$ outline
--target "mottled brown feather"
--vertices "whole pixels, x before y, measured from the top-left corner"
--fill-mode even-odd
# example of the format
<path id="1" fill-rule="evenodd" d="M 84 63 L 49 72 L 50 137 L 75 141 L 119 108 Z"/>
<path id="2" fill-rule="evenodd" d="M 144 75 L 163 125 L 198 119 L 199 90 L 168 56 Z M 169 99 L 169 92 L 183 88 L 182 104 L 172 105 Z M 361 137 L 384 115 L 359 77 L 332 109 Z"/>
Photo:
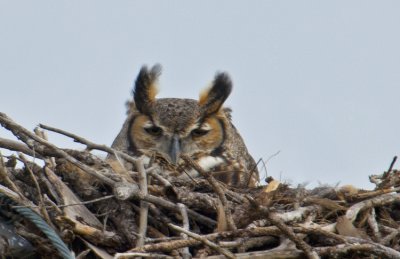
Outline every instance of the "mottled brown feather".
<path id="1" fill-rule="evenodd" d="M 154 163 L 159 165 L 170 173 L 171 177 L 186 177 L 184 171 L 194 175 L 193 169 L 180 160 L 175 164 L 171 164 L 168 155 L 172 146 L 177 147 L 180 153 L 189 156 L 205 170 L 213 172 L 218 180 L 237 187 L 256 186 L 259 180 L 255 161 L 248 152 L 243 140 L 231 121 L 231 109 L 222 107 L 231 92 L 232 88 L 232 83 L 227 73 L 217 73 L 211 86 L 201 94 L 199 100 L 172 98 L 155 99 L 155 84 L 161 70 L 158 66 L 149 70 L 143 66 L 136 81 L 134 93 L 134 104 L 130 103 L 129 115 L 113 144 L 113 148 L 119 149 L 138 157 L 155 157 Z M 176 144 L 172 145 L 173 141 L 179 141 Z"/>

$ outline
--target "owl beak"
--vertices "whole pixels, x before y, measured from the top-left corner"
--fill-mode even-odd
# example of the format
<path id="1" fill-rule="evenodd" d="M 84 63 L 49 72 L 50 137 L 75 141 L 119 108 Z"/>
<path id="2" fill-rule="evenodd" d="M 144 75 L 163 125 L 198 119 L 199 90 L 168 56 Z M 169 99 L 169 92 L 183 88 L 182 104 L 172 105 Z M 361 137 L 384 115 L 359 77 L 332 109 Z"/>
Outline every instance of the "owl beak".
<path id="1" fill-rule="evenodd" d="M 170 146 L 168 154 L 171 161 L 174 165 L 176 165 L 179 159 L 181 151 L 179 136 L 175 135 L 174 134 L 171 140 Z"/>

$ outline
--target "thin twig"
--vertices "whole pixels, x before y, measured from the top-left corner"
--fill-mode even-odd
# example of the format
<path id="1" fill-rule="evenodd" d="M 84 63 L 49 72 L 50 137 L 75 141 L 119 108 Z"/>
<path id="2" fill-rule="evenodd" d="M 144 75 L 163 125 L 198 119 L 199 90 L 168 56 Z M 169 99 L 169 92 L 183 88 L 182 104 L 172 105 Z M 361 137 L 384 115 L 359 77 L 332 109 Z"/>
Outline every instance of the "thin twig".
<path id="1" fill-rule="evenodd" d="M 391 172 L 393 168 L 395 163 L 396 163 L 397 157 L 398 156 L 394 156 L 394 157 L 389 167 L 387 172 L 390 173 Z"/>
<path id="2" fill-rule="evenodd" d="M 5 186 L 0 184 L 0 194 L 2 194 L 6 196 L 11 198 L 13 200 L 17 202 L 22 202 L 25 198 L 26 197 L 22 196 Z"/>
<path id="3" fill-rule="evenodd" d="M 158 166 L 153 166 L 153 167 L 146 169 L 146 173 L 150 175 L 156 179 L 163 185 L 168 188 L 172 187 L 172 184 L 166 179 L 159 174 L 158 169 L 159 169 Z"/>
<path id="4" fill-rule="evenodd" d="M 384 189 L 379 189 L 374 191 L 370 191 L 356 194 L 351 196 L 352 199 L 357 200 L 363 200 L 372 198 L 383 194 L 399 192 L 400 190 L 400 186 L 394 188 L 392 187 Z"/>
<path id="5" fill-rule="evenodd" d="M 132 252 L 128 253 L 116 253 L 114 257 L 114 259 L 119 259 L 132 258 L 136 258 L 140 257 L 145 258 L 164 259 L 174 259 L 175 257 L 160 254 L 150 253 L 143 253 L 135 252 Z"/>
<path id="6" fill-rule="evenodd" d="M 180 207 L 180 212 L 182 217 L 182 221 L 183 229 L 187 230 L 188 231 L 190 230 L 189 221 L 187 212 L 186 207 L 184 204 L 180 203 L 178 203 L 179 209 Z M 182 258 L 185 259 L 189 259 L 192 257 L 191 255 L 188 247 L 184 247 L 186 248 L 181 249 Z M 188 238 L 187 234 L 183 233 L 181 233 L 181 237 L 185 240 L 189 239 Z"/>
<path id="7" fill-rule="evenodd" d="M 142 200 L 140 203 L 140 208 L 139 229 L 139 236 L 136 243 L 136 247 L 139 247 L 144 245 L 144 241 L 146 237 L 147 226 L 148 222 L 148 214 L 149 204 L 146 202 Z M 148 194 L 147 183 L 147 178 L 146 171 L 144 167 L 143 163 L 141 160 L 137 160 L 136 163 L 136 167 L 139 173 L 139 175 L 140 191 L 144 194 L 142 195 L 146 195 Z"/>
<path id="8" fill-rule="evenodd" d="M 368 223 L 372 231 L 373 235 L 375 241 L 380 240 L 381 240 L 382 237 L 380 232 L 379 229 L 378 223 L 376 219 L 376 215 L 375 208 L 373 208 L 372 207 L 371 212 L 368 217 Z"/>
<path id="9" fill-rule="evenodd" d="M 50 208 L 55 210 L 58 214 L 59 215 L 63 215 L 63 211 L 59 208 L 55 202 L 53 201 L 45 194 L 44 197 L 44 201 L 48 204 L 50 204 L 50 206 L 46 206 L 46 208 Z"/>
<path id="10" fill-rule="evenodd" d="M 389 247 L 386 247 L 378 243 L 376 243 L 361 238 L 351 237 L 344 237 L 348 243 L 357 244 L 363 244 L 368 245 L 373 249 L 370 249 L 366 250 L 373 253 L 373 254 L 382 256 L 385 258 L 400 258 L 400 252 L 393 249 Z"/>
<path id="11" fill-rule="evenodd" d="M 391 203 L 395 201 L 400 200 L 400 194 L 398 193 L 388 193 L 390 194 L 385 194 L 366 200 L 360 202 L 355 204 L 348 209 L 346 213 L 346 217 L 352 222 L 355 220 L 359 212 L 362 210 L 370 208 L 377 206 L 382 206 Z"/>
<path id="12" fill-rule="evenodd" d="M 97 144 L 88 140 L 84 138 L 69 132 L 49 126 L 43 124 L 39 124 L 39 127 L 51 131 L 64 135 L 71 138 L 76 142 L 86 145 L 88 150 L 94 150 L 92 149 L 100 150 L 112 155 L 116 155 L 131 163 L 135 163 L 137 159 L 121 151 L 112 148 L 105 145 Z"/>
<path id="13" fill-rule="evenodd" d="M 45 131 L 41 130 L 40 131 L 38 127 L 35 127 L 34 130 L 35 134 L 42 138 L 43 139 L 47 141 L 48 141 L 48 137 Z M 44 157 L 44 159 L 43 159 L 48 166 L 52 166 L 51 167 L 53 170 L 56 166 L 55 159 L 54 157 Z"/>
<path id="14" fill-rule="evenodd" d="M 246 237 L 260 237 L 271 236 L 278 237 L 284 233 L 276 226 L 271 226 L 267 227 L 257 227 L 249 229 L 239 229 L 231 231 L 226 231 L 203 235 L 201 236 L 209 240 L 213 240 L 228 239 Z M 149 244 L 144 246 L 137 249 L 133 249 L 132 251 L 139 252 L 148 252 L 163 251 L 167 252 L 171 251 L 185 247 L 189 247 L 199 245 L 201 242 L 198 240 L 192 239 L 186 240 L 180 239 L 178 240 L 168 240 L 164 242 L 153 244 Z M 296 233 L 309 234 L 320 235 L 324 237 L 333 239 L 340 243 L 346 242 L 344 237 L 334 233 L 326 231 L 320 228 L 292 227 L 293 231 Z"/>
<path id="15" fill-rule="evenodd" d="M 279 155 L 281 151 L 282 150 L 278 150 L 277 152 L 269 156 L 265 161 L 261 158 L 257 161 L 256 168 L 260 162 L 262 163 L 262 167 L 260 171 L 262 171 L 263 168 L 265 171 L 265 177 L 268 177 L 268 173 L 266 163 L 267 165 L 269 161 L 273 158 Z M 248 182 L 247 187 L 249 183 L 249 182 Z M 250 181 L 250 177 L 249 180 Z"/>
<path id="16" fill-rule="evenodd" d="M 34 153 L 26 144 L 21 143 L 17 141 L 1 138 L 0 139 L 0 147 L 5 149 L 14 151 L 21 152 L 30 156 L 35 156 L 39 158 L 42 158 L 42 156 Z"/>
<path id="17" fill-rule="evenodd" d="M 40 207 L 45 204 L 44 203 L 42 195 L 42 192 L 38 182 L 35 175 L 34 174 L 25 157 L 22 153 L 19 153 L 19 157 L 23 162 L 35 186 L 38 193 L 39 207 Z"/>
<path id="18" fill-rule="evenodd" d="M 178 212 L 180 211 L 178 205 L 172 202 L 162 198 L 150 194 L 146 195 L 143 195 L 143 194 L 139 192 L 135 192 L 132 197 L 135 199 L 143 200 L 154 204 L 165 208 L 173 211 Z M 206 225 L 206 226 L 213 227 L 216 225 L 216 221 L 205 216 L 191 209 L 188 209 L 188 215 L 194 220 L 198 222 L 200 222 Z"/>
<path id="19" fill-rule="evenodd" d="M 106 200 L 113 198 L 115 198 L 115 195 L 109 195 L 102 197 L 86 201 L 75 203 L 60 205 L 54 205 L 58 208 L 70 207 L 71 206 L 76 206 L 89 204 L 101 201 Z M 21 206 L 17 205 L 19 206 L 13 206 L 13 208 L 22 207 L 36 208 L 40 206 Z M 45 208 L 52 208 L 55 206 L 45 206 Z"/>
<path id="20" fill-rule="evenodd" d="M 216 244 L 212 242 L 206 238 L 202 237 L 202 236 L 186 230 L 185 229 L 180 227 L 173 224 L 168 224 L 168 226 L 175 230 L 179 232 L 184 233 L 193 238 L 199 241 L 216 251 L 224 255 L 229 258 L 236 258 L 235 255 L 226 249 L 222 248 Z"/>
<path id="21" fill-rule="evenodd" d="M 64 151 L 57 147 L 53 144 L 37 136 L 26 129 L 16 123 L 5 114 L 0 112 L 0 124 L 4 127 L 8 129 L 16 136 L 23 141 L 29 146 L 33 148 L 37 149 L 37 144 L 41 145 L 42 147 L 46 147 L 50 149 L 58 156 L 64 158 L 69 162 L 73 164 L 81 169 L 86 172 L 95 177 L 103 182 L 113 186 L 115 182 L 112 180 L 104 176 L 95 170 L 79 161 Z"/>
<path id="22" fill-rule="evenodd" d="M 50 226 L 54 227 L 54 226 L 51 220 L 45 207 L 41 189 L 36 177 L 31 168 L 29 165 L 29 164 L 25 157 L 22 153 L 18 153 L 20 158 L 23 162 L 33 182 L 38 193 L 39 207 L 40 212 L 41 210 L 41 215 L 43 215 L 46 221 Z"/>
<path id="23" fill-rule="evenodd" d="M 383 245 L 387 245 L 395 238 L 399 235 L 400 235 L 400 228 L 397 229 L 388 227 L 386 226 L 382 226 L 382 228 L 386 231 L 390 233 L 382 239 L 379 243 Z"/>
<path id="24" fill-rule="evenodd" d="M 7 169 L 5 166 L 2 154 L 0 153 L 0 180 L 5 181 L 3 182 L 16 193 L 18 194 L 18 195 L 21 199 L 25 197 L 24 196 L 22 193 L 22 192 L 17 186 L 10 178 L 8 174 Z"/>

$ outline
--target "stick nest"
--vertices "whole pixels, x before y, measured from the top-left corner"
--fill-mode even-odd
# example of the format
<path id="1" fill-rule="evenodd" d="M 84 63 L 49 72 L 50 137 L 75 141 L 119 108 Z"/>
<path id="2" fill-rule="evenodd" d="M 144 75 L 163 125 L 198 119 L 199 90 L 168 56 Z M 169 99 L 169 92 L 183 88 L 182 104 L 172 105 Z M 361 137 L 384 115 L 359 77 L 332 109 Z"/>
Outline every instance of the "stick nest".
<path id="1" fill-rule="evenodd" d="M 0 254 L 12 257 L 25 258 L 191 258 L 199 257 L 220 258 L 400 258 L 399 234 L 400 208 L 400 171 L 393 169 L 396 157 L 387 171 L 380 175 L 371 175 L 369 180 L 377 186 L 374 190 L 366 191 L 352 186 L 307 188 L 303 186 L 293 187 L 269 177 L 265 185 L 254 188 L 235 188 L 216 181 L 211 174 L 202 171 L 190 158 L 184 157 L 203 177 L 189 180 L 176 179 L 166 176 L 161 168 L 149 165 L 146 169 L 142 161 L 107 146 L 95 144 L 79 136 L 57 129 L 41 125 L 32 132 L 22 127 L 4 114 L 0 112 L 0 124 L 15 135 L 19 140 L 0 139 L 0 147 L 6 155 L 0 155 Z M 27 208 L 46 222 L 45 226 L 58 235 L 70 253 L 66 256 L 57 247 L 53 238 L 43 232 L 36 222 L 19 213 L 18 208 Z M 85 150 L 62 149 L 47 141 L 46 131 L 52 131 L 66 136 L 86 146 Z M 99 150 L 112 156 L 116 159 L 100 159 L 92 150 Z M 134 170 L 115 170 L 115 165 L 132 164 Z"/>

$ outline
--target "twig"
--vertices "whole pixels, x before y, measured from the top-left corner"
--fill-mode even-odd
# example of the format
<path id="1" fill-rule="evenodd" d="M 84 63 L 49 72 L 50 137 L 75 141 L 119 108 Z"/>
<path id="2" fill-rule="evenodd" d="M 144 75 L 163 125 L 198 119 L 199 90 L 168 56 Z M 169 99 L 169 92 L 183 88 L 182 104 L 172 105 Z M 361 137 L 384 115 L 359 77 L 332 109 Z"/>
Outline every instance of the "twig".
<path id="1" fill-rule="evenodd" d="M 346 243 L 348 244 L 340 244 L 335 246 L 325 247 L 316 247 L 315 250 L 322 256 L 329 258 L 341 258 L 346 255 L 350 253 L 358 252 L 362 252 L 366 254 L 380 256 L 380 258 L 399 258 L 398 252 L 391 249 L 386 251 L 385 247 L 377 247 L 372 244 L 362 244 L 356 243 L 352 244 Z M 268 250 L 264 251 L 236 254 L 237 257 L 243 259 L 271 259 L 280 258 L 295 259 L 303 257 L 303 253 L 296 249 L 289 249 L 284 251 L 279 250 L 277 251 L 272 251 Z M 223 256 L 211 256 L 205 258 L 209 259 L 223 259 Z"/>
<path id="2" fill-rule="evenodd" d="M 396 163 L 397 157 L 398 156 L 394 156 L 394 157 L 389 167 L 387 172 L 390 173 L 391 172 L 393 168 L 395 163 Z"/>
<path id="3" fill-rule="evenodd" d="M 117 182 L 105 176 L 83 163 L 71 156 L 63 150 L 57 147 L 51 143 L 32 133 L 26 129 L 19 125 L 9 118 L 4 113 L 0 113 L 0 122 L 5 128 L 9 129 L 12 133 L 23 141 L 29 146 L 33 148 L 37 148 L 37 144 L 39 144 L 41 148 L 46 147 L 53 151 L 57 156 L 65 159 L 69 162 L 91 175 L 103 182 L 111 186 L 117 199 L 123 200 L 133 196 L 138 192 L 138 187 L 136 184 L 125 182 Z"/>
<path id="4" fill-rule="evenodd" d="M 44 197 L 44 201 L 48 204 L 49 204 L 51 205 L 46 207 L 51 208 L 55 210 L 58 214 L 59 215 L 63 215 L 63 211 L 59 208 L 58 207 L 56 203 L 50 199 L 49 198 L 45 193 Z"/>
<path id="5" fill-rule="evenodd" d="M 26 145 L 22 143 L 8 139 L 0 138 L 0 147 L 6 149 L 14 151 L 22 152 L 23 153 L 33 157 L 34 156 L 39 157 L 37 158 L 41 158 L 43 157 L 39 154 L 36 154 Z"/>
<path id="6" fill-rule="evenodd" d="M 132 192 L 132 198 L 146 201 L 165 208 L 176 212 L 180 212 L 178 205 L 174 203 L 164 199 L 150 194 L 146 195 L 141 194 L 143 193 L 138 192 L 134 192 L 133 194 Z M 192 217 L 195 221 L 200 222 L 206 225 L 206 226 L 213 227 L 216 225 L 216 221 L 209 218 L 193 210 L 189 209 L 188 210 L 188 215 Z"/>
<path id="7" fill-rule="evenodd" d="M 244 259 L 295 259 L 304 258 L 304 253 L 301 251 L 297 249 L 288 249 L 286 250 L 274 250 L 258 251 L 245 253 L 241 253 L 235 254 L 237 258 Z M 209 256 L 204 258 L 205 259 L 224 259 L 226 258 L 222 255 L 217 255 L 213 256 Z"/>
<path id="8" fill-rule="evenodd" d="M 281 213 L 277 213 L 276 216 L 277 217 L 284 222 L 287 223 L 294 221 L 297 221 L 303 219 L 308 214 L 315 211 L 321 211 L 321 207 L 314 205 L 310 205 L 312 206 L 300 207 L 295 210 Z M 262 227 L 267 225 L 271 222 L 267 219 L 262 219 L 253 222 L 247 226 L 247 228 Z"/>
<path id="9" fill-rule="evenodd" d="M 304 252 L 308 258 L 313 259 L 319 258 L 318 254 L 305 242 L 294 234 L 293 230 L 286 225 L 285 224 L 279 217 L 277 217 L 275 213 L 270 213 L 270 211 L 267 215 L 271 222 L 276 226 L 292 241 L 296 244 L 296 246 Z"/>
<path id="10" fill-rule="evenodd" d="M 265 171 L 265 177 L 268 177 L 268 172 L 266 164 L 268 164 L 269 161 L 273 158 L 279 155 L 281 151 L 282 150 L 278 150 L 278 151 L 268 157 L 265 161 L 261 158 L 259 160 L 256 165 L 257 166 L 261 161 L 262 165 L 260 172 L 264 169 Z M 248 181 L 247 185 L 247 187 L 249 183 Z M 250 182 L 250 177 L 249 180 Z"/>
<path id="11" fill-rule="evenodd" d="M 225 194 L 217 180 L 213 177 L 211 173 L 204 170 L 194 161 L 189 157 L 187 156 L 182 156 L 182 159 L 190 165 L 204 177 L 206 178 L 206 179 L 211 185 L 218 196 L 220 200 L 223 207 L 228 227 L 229 230 L 235 230 L 236 226 L 233 220 L 231 212 L 229 208 L 227 199 L 226 198 Z"/>
<path id="12" fill-rule="evenodd" d="M 38 193 L 39 207 L 43 206 L 44 204 L 43 198 L 42 196 L 42 192 L 38 182 L 36 178 L 36 177 L 31 169 L 31 168 L 28 163 L 28 162 L 25 157 L 22 153 L 19 153 L 19 156 L 20 158 L 23 162 L 36 188 Z"/>
<path id="13" fill-rule="evenodd" d="M 28 162 L 25 157 L 22 153 L 18 153 L 20 158 L 23 162 L 33 182 L 38 193 L 39 209 L 41 211 L 41 215 L 43 215 L 47 223 L 54 228 L 54 226 L 51 220 L 45 207 L 41 189 L 39 184 Z"/>
<path id="14" fill-rule="evenodd" d="M 65 136 L 72 138 L 74 141 L 75 142 L 80 143 L 86 145 L 88 150 L 96 149 L 106 151 L 104 150 L 109 150 L 107 146 L 103 145 L 96 144 L 82 137 L 72 133 L 53 127 L 42 124 L 39 124 L 38 126 L 43 129 L 58 133 Z M 112 150 L 111 153 L 113 152 Z"/>
<path id="15" fill-rule="evenodd" d="M 161 184 L 168 188 L 173 187 L 171 183 L 166 179 L 159 174 L 158 170 L 159 168 L 155 166 L 148 169 L 146 169 L 146 173 L 157 179 Z"/>
<path id="16" fill-rule="evenodd" d="M 278 227 L 274 226 L 267 227 L 258 227 L 250 229 L 239 229 L 232 231 L 228 231 L 220 232 L 204 235 L 201 236 L 207 239 L 210 240 L 228 239 L 240 237 L 248 237 L 273 236 L 277 237 L 283 234 L 283 233 Z M 198 240 L 192 239 L 186 240 L 181 239 L 177 240 L 168 240 L 165 242 L 157 243 L 153 244 L 149 244 L 139 248 L 131 250 L 133 252 L 148 252 L 163 251 L 167 252 L 171 251 L 185 247 L 189 247 L 199 245 L 201 242 Z M 293 230 L 295 233 L 312 234 L 322 235 L 324 237 L 330 238 L 340 243 L 346 242 L 343 236 L 317 228 L 293 227 Z"/>
<path id="17" fill-rule="evenodd" d="M 371 208 L 378 206 L 383 206 L 387 204 L 391 203 L 395 201 L 400 200 L 400 194 L 396 193 L 388 193 L 390 194 L 385 194 L 375 197 L 371 199 L 365 200 L 355 204 L 348 209 L 346 213 L 346 217 L 352 222 L 355 220 L 360 210 Z"/>
<path id="18" fill-rule="evenodd" d="M 55 158 L 53 157 L 46 157 L 42 160 L 46 161 L 44 162 L 53 169 L 56 167 Z M 40 131 L 38 127 L 35 127 L 34 130 L 35 134 L 42 138 L 43 139 L 47 141 L 48 141 L 48 137 L 45 131 L 41 130 Z"/>
<path id="19" fill-rule="evenodd" d="M 374 243 L 374 242 L 359 238 L 353 237 L 343 237 L 345 238 L 347 242 L 355 244 L 365 244 L 372 248 L 367 249 L 367 252 L 370 252 L 376 255 L 384 256 L 386 258 L 400 258 L 400 252 L 393 249 L 389 247 L 386 247 L 378 243 Z"/>
<path id="20" fill-rule="evenodd" d="M 61 216 L 56 219 L 64 224 L 68 224 L 71 226 L 74 233 L 83 237 L 87 240 L 97 245 L 100 244 L 109 246 L 118 245 L 121 239 L 118 234 L 111 231 L 103 231 L 99 229 L 82 223 L 75 219 L 70 218 L 65 216 Z"/>
<path id="21" fill-rule="evenodd" d="M 168 224 L 168 226 L 182 233 L 184 233 L 193 238 L 199 241 L 216 251 L 224 255 L 229 258 L 236 258 L 234 254 L 227 250 L 222 248 L 216 244 L 207 239 L 202 236 L 186 230 L 180 227 L 173 224 Z"/>
<path id="22" fill-rule="evenodd" d="M 114 257 L 114 259 L 118 259 L 133 258 L 141 257 L 146 258 L 165 259 L 174 259 L 175 257 L 160 254 L 150 253 L 131 252 L 129 253 L 116 253 Z"/>
<path id="23" fill-rule="evenodd" d="M 371 212 L 368 217 L 368 223 L 372 231 L 374 239 L 374 241 L 381 240 L 382 237 L 380 231 L 379 233 L 379 228 L 378 224 L 376 220 L 376 215 L 375 208 L 373 208 L 372 207 Z"/>
<path id="24" fill-rule="evenodd" d="M 25 197 L 24 196 L 21 191 L 9 177 L 7 170 L 4 163 L 2 155 L 0 151 L 0 180 L 6 182 L 4 183 L 8 185 L 9 189 L 10 187 L 15 193 L 19 194 L 18 195 L 21 199 Z"/>
<path id="25" fill-rule="evenodd" d="M 61 208 L 73 206 L 77 206 L 82 205 L 89 204 L 105 200 L 110 199 L 115 197 L 115 195 L 108 195 L 106 196 L 94 199 L 81 202 L 75 203 L 66 204 L 62 205 L 46 206 L 44 207 L 47 208 L 54 208 L 54 206 L 58 208 Z M 36 206 L 13 206 L 13 208 L 20 207 L 24 207 L 35 208 L 40 207 L 35 205 Z"/>
<path id="26" fill-rule="evenodd" d="M 189 231 L 190 227 L 189 225 L 189 221 L 187 212 L 186 207 L 184 204 L 178 203 L 179 209 L 180 207 L 180 212 L 182 217 L 183 229 Z M 192 257 L 189 251 L 189 249 L 190 248 L 186 247 L 182 249 L 181 250 L 182 258 L 185 259 L 189 259 Z M 183 233 L 181 233 L 181 237 L 185 240 L 189 239 L 188 238 L 187 234 Z"/>
<path id="27" fill-rule="evenodd" d="M 236 229 L 238 230 L 219 232 L 205 235 L 201 236 L 209 240 L 215 240 L 221 238 L 229 238 L 247 236 L 267 236 L 269 235 L 278 236 L 282 234 L 280 230 L 277 227 L 274 226 L 270 227 L 259 228 L 249 229 Z M 181 240 L 175 240 L 154 244 L 146 245 L 137 249 L 136 248 L 130 251 L 139 252 L 167 251 L 165 252 L 171 251 L 185 247 L 195 246 L 201 244 L 200 240 L 192 239 L 185 240 L 179 239 Z"/>
<path id="28" fill-rule="evenodd" d="M 142 200 L 140 203 L 140 209 L 139 230 L 139 235 L 137 240 L 136 247 L 139 247 L 144 245 L 144 241 L 146 237 L 147 226 L 148 222 L 148 214 L 149 204 L 146 202 Z M 136 163 L 136 167 L 139 173 L 139 176 L 140 190 L 143 194 L 144 195 L 148 195 L 147 182 L 146 170 L 145 169 L 142 161 L 137 159 Z"/>
<path id="29" fill-rule="evenodd" d="M 381 251 L 377 252 L 376 247 L 370 244 L 360 244 L 354 243 L 356 244 L 340 244 L 335 246 L 327 247 L 316 247 L 315 250 L 322 256 L 327 256 L 327 258 L 343 258 L 345 255 L 356 252 L 360 253 L 361 252 L 368 253 L 368 255 L 375 255 L 382 256 Z M 381 258 L 400 258 L 398 257 L 378 257 Z"/>
<path id="30" fill-rule="evenodd" d="M 238 240 L 232 241 L 223 241 L 219 242 L 219 245 L 224 248 L 231 248 L 229 249 L 237 248 L 238 252 L 242 253 L 252 248 L 260 247 L 268 245 L 272 245 L 271 246 L 277 242 L 277 238 L 272 236 L 263 236 L 259 237 L 254 237 L 248 238 L 250 237 L 239 238 Z"/>
<path id="31" fill-rule="evenodd" d="M 345 243 L 347 242 L 344 236 L 328 231 L 325 230 L 319 227 L 294 227 L 293 229 L 295 233 L 311 234 L 318 235 L 335 240 L 336 241 L 339 243 Z"/>
<path id="32" fill-rule="evenodd" d="M 170 237 L 166 236 L 165 237 L 153 238 L 147 238 L 146 241 L 148 243 L 154 243 L 167 242 L 175 240 L 183 240 L 179 237 L 175 237 L 177 236 Z"/>
<path id="33" fill-rule="evenodd" d="M 82 163 L 74 158 L 64 151 L 57 147 L 51 143 L 37 136 L 21 126 L 16 123 L 5 114 L 0 112 L 0 124 L 4 127 L 8 129 L 16 136 L 23 141 L 29 146 L 33 148 L 37 147 L 34 143 L 42 145 L 42 147 L 46 147 L 50 149 L 58 156 L 64 158 L 69 162 L 73 164 L 81 169 L 86 172 L 95 177 L 103 182 L 113 186 L 115 182 L 112 180 L 104 176 L 90 167 Z"/>
<path id="34" fill-rule="evenodd" d="M 20 195 L 16 192 L 15 192 L 7 187 L 0 184 L 0 193 L 6 196 L 11 198 L 13 200 L 19 203 L 23 203 L 23 201 L 25 198 L 25 197 Z"/>
<path id="35" fill-rule="evenodd" d="M 227 231 L 203 235 L 201 236 L 209 240 L 231 239 L 239 237 L 264 237 L 271 236 L 278 237 L 282 235 L 283 233 L 278 227 L 274 226 L 268 227 L 261 227 L 249 229 L 239 229 L 232 231 Z M 144 246 L 137 249 L 133 249 L 132 252 L 159 252 L 161 251 L 168 252 L 185 247 L 190 247 L 198 245 L 202 243 L 198 240 L 192 239 L 186 240 L 180 239 L 178 240 L 167 240 L 169 241 L 153 244 L 149 244 Z M 320 235 L 324 237 L 332 239 L 340 243 L 346 243 L 347 239 L 340 235 L 317 228 L 293 227 L 293 231 L 296 233 Z"/>
<path id="36" fill-rule="evenodd" d="M 228 197 L 233 201 L 234 201 L 240 204 L 246 203 L 248 202 L 246 198 L 245 198 L 243 194 L 235 192 L 235 191 L 230 190 L 226 188 L 225 190 L 224 190 L 227 196 Z"/>
<path id="37" fill-rule="evenodd" d="M 104 145 L 94 143 L 84 138 L 69 132 L 49 126 L 43 124 L 39 124 L 39 127 L 51 131 L 64 135 L 71 138 L 76 142 L 86 145 L 88 150 L 92 150 L 94 149 L 103 151 L 108 153 L 112 155 L 116 155 L 124 159 L 129 162 L 134 163 L 135 163 L 137 159 L 123 152 Z"/>
<path id="38" fill-rule="evenodd" d="M 82 259 L 87 258 L 87 256 L 91 251 L 91 249 L 87 249 L 83 251 L 76 256 L 76 259 Z"/>
<path id="39" fill-rule="evenodd" d="M 260 158 L 251 169 L 249 172 L 251 172 L 248 175 L 247 180 L 244 182 L 246 182 L 245 187 L 248 187 L 253 176 L 254 172 L 256 172 L 257 168 L 259 163 L 262 162 L 264 166 L 266 174 L 267 175 L 268 173 L 264 162 L 262 158 Z"/>
<path id="40" fill-rule="evenodd" d="M 394 187 L 396 188 L 389 187 L 391 188 L 383 189 L 379 189 L 374 191 L 370 191 L 363 193 L 359 193 L 354 195 L 353 194 L 351 198 L 355 200 L 362 200 L 372 198 L 383 194 L 392 193 L 400 191 L 400 187 Z"/>
<path id="41" fill-rule="evenodd" d="M 400 229 L 396 229 L 385 226 L 382 226 L 382 228 L 386 231 L 390 233 L 382 239 L 379 243 L 383 245 L 388 245 L 394 238 L 400 234 Z"/>

